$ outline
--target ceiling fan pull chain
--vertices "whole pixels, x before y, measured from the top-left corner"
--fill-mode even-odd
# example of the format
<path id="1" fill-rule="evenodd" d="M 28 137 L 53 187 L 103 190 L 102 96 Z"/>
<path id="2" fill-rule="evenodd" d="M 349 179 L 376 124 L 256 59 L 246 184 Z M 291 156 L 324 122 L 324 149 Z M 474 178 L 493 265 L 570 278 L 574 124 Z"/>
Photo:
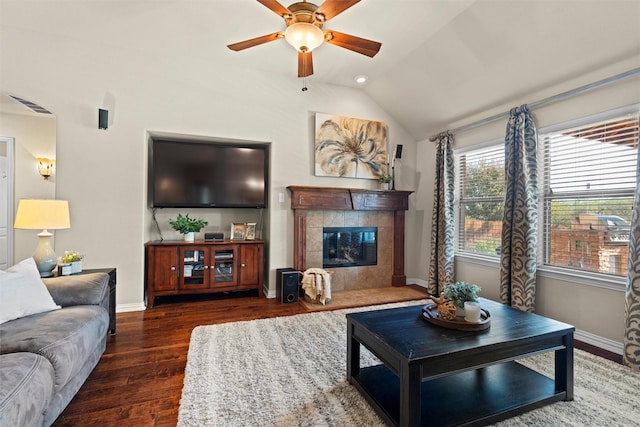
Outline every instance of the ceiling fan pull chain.
<path id="1" fill-rule="evenodd" d="M 305 74 L 302 78 L 303 82 L 302 92 L 306 92 L 308 89 L 306 83 L 306 72 Z M 306 71 L 307 55 L 303 55 L 302 58 L 302 63 L 303 69 L 305 69 Z"/>

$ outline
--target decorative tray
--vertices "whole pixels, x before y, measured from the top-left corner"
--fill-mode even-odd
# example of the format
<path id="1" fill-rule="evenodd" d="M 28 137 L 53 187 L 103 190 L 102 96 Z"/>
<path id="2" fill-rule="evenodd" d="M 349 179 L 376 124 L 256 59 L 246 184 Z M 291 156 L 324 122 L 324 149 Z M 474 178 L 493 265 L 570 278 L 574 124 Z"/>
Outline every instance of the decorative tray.
<path id="1" fill-rule="evenodd" d="M 490 313 L 486 310 L 481 308 L 481 319 L 479 322 L 475 323 L 465 321 L 463 317 L 458 317 L 454 320 L 447 320 L 437 317 L 437 306 L 434 302 L 423 306 L 421 317 L 428 322 L 445 328 L 466 331 L 479 331 L 487 329 L 490 327 Z"/>

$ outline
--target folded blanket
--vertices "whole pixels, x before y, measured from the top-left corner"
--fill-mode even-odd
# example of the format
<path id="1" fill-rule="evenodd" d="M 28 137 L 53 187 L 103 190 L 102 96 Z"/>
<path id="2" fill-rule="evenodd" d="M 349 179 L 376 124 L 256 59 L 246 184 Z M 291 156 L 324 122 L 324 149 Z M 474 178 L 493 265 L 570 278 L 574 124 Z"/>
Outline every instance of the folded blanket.
<path id="1" fill-rule="evenodd" d="M 302 287 L 309 298 L 324 305 L 331 299 L 331 282 L 330 273 L 320 268 L 309 268 L 303 274 L 302 283 Z"/>

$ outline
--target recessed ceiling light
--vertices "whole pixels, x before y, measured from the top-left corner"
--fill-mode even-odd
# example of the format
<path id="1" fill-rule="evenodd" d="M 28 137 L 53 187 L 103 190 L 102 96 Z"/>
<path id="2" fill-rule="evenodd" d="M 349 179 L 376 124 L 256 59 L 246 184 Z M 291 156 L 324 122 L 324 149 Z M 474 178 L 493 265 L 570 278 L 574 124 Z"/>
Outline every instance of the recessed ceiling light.
<path id="1" fill-rule="evenodd" d="M 368 79 L 369 78 L 365 75 L 358 75 L 353 79 L 359 84 L 364 84 Z"/>

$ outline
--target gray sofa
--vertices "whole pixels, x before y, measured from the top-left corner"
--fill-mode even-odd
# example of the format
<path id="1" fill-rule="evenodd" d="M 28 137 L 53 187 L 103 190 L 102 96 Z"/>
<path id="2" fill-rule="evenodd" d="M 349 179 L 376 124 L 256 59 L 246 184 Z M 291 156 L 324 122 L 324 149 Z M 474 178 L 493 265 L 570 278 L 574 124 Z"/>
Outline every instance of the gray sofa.
<path id="1" fill-rule="evenodd" d="M 0 426 L 50 426 L 62 412 L 80 388 L 96 365 L 106 348 L 107 331 L 109 326 L 109 276 L 103 272 L 80 275 L 56 277 L 43 280 L 56 304 L 60 305 L 62 309 L 31 315 L 0 324 Z"/>

